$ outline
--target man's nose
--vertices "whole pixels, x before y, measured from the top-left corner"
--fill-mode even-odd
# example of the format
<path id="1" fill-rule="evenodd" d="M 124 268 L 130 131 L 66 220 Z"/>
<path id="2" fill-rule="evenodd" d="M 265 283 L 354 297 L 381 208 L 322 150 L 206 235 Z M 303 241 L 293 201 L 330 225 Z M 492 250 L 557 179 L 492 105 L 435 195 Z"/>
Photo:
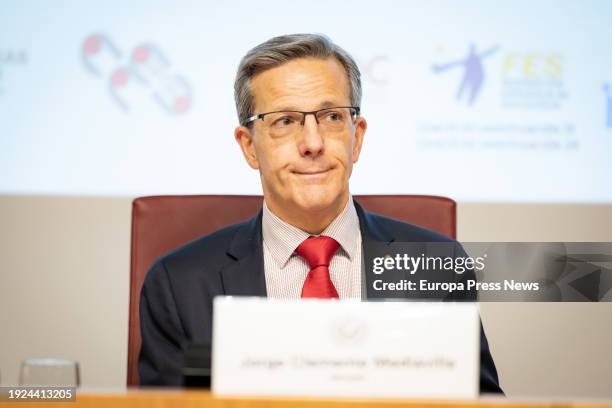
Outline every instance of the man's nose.
<path id="1" fill-rule="evenodd" d="M 320 132 L 319 126 L 314 115 L 306 115 L 299 140 L 299 151 L 302 156 L 309 157 L 315 157 L 321 154 L 324 148 L 324 140 Z"/>

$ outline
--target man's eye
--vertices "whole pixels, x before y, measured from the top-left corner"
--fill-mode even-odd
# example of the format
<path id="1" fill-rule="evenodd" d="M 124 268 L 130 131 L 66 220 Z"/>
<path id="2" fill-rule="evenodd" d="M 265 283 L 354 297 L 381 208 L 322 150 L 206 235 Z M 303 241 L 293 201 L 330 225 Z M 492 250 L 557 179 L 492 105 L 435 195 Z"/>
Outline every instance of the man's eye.
<path id="1" fill-rule="evenodd" d="M 341 121 L 343 118 L 341 112 L 333 111 L 332 112 L 328 112 L 324 115 L 323 119 L 329 121 Z"/>
<path id="2" fill-rule="evenodd" d="M 273 123 L 273 126 L 283 127 L 292 125 L 295 121 L 293 118 L 286 116 L 275 120 Z"/>

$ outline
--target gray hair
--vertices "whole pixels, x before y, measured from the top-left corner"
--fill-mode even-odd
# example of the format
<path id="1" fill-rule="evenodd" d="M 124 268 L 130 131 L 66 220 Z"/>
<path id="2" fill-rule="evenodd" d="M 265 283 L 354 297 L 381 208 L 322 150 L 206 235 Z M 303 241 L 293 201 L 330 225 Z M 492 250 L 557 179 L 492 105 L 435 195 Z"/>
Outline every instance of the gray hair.
<path id="1" fill-rule="evenodd" d="M 327 36 L 320 34 L 294 34 L 275 37 L 251 49 L 242 59 L 239 65 L 234 85 L 234 95 L 238 118 L 241 124 L 248 118 L 254 114 L 254 97 L 251 91 L 250 82 L 255 75 L 269 69 L 276 67 L 293 59 L 311 57 L 325 59 L 333 56 L 343 65 L 346 71 L 350 86 L 350 96 L 352 106 L 360 107 L 362 93 L 361 82 L 361 74 L 355 61 L 346 51 L 332 42 Z"/>

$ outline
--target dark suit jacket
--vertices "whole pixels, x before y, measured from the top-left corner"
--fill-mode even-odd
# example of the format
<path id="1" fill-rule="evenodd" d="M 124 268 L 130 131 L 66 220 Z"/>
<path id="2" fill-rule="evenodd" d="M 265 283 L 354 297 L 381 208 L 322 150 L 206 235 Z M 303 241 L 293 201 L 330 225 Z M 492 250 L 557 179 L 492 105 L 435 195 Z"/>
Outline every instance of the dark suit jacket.
<path id="1" fill-rule="evenodd" d="M 154 263 L 146 276 L 141 293 L 140 316 L 142 343 L 139 359 L 140 385 L 182 385 L 181 369 L 183 365 L 185 351 L 191 344 L 210 344 L 212 328 L 212 300 L 218 295 L 266 296 L 262 241 L 261 210 L 255 217 L 239 224 L 229 226 L 194 241 L 163 256 Z M 426 229 L 368 212 L 355 202 L 361 228 L 364 263 L 374 247 L 393 242 L 454 242 L 450 238 Z M 495 367 L 481 324 L 480 392 L 501 392 Z M 448 299 L 449 300 L 475 300 L 475 293 L 472 299 Z"/>

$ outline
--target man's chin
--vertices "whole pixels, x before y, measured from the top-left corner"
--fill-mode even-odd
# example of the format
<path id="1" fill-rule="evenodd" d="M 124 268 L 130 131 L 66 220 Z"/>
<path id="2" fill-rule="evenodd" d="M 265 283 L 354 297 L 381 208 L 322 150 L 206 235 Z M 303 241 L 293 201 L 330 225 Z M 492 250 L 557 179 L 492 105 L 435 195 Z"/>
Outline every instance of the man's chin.
<path id="1" fill-rule="evenodd" d="M 298 208 L 305 212 L 317 213 L 318 212 L 325 212 L 331 210 L 336 210 L 338 205 L 342 205 L 345 203 L 339 203 L 343 195 L 331 194 L 324 188 L 315 189 L 311 188 L 312 189 L 307 189 L 296 197 L 295 203 Z"/>

